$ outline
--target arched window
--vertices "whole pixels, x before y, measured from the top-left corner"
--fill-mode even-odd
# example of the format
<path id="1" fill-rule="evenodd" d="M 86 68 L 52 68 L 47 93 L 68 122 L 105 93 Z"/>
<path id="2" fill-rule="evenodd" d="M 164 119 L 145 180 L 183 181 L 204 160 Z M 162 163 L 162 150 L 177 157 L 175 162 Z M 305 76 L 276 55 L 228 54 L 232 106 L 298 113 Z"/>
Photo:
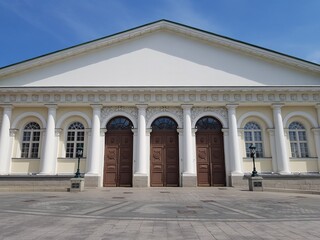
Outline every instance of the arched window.
<path id="1" fill-rule="evenodd" d="M 168 117 L 159 117 L 153 122 L 151 126 L 153 130 L 170 130 L 177 129 L 178 126 L 176 122 L 172 119 Z"/>
<path id="2" fill-rule="evenodd" d="M 39 158 L 40 135 L 40 127 L 38 123 L 34 122 L 31 122 L 27 124 L 23 130 L 22 143 L 21 158 Z"/>
<path id="3" fill-rule="evenodd" d="M 205 117 L 203 117 L 197 121 L 196 126 L 197 130 L 217 130 L 221 131 L 222 127 L 220 121 L 215 118 L 207 116 Z"/>
<path id="4" fill-rule="evenodd" d="M 125 117 L 115 117 L 108 122 L 107 127 L 106 125 L 107 130 L 125 130 L 132 129 L 133 127 L 133 125 L 131 121 Z"/>
<path id="5" fill-rule="evenodd" d="M 289 126 L 289 137 L 291 149 L 291 156 L 297 158 L 309 157 L 308 152 L 308 147 L 306 133 L 305 127 L 299 122 L 292 122 Z"/>
<path id="6" fill-rule="evenodd" d="M 76 152 L 78 147 L 84 148 L 84 140 L 85 132 L 83 124 L 79 122 L 74 122 L 69 126 L 67 134 L 66 149 L 66 158 L 75 158 L 76 156 Z"/>
<path id="7" fill-rule="evenodd" d="M 263 157 L 263 149 L 262 132 L 260 126 L 255 122 L 248 122 L 244 127 L 245 146 L 246 148 L 246 157 L 250 157 L 250 151 L 249 146 L 250 148 L 251 144 L 255 145 L 256 149 L 256 157 L 260 158 Z"/>

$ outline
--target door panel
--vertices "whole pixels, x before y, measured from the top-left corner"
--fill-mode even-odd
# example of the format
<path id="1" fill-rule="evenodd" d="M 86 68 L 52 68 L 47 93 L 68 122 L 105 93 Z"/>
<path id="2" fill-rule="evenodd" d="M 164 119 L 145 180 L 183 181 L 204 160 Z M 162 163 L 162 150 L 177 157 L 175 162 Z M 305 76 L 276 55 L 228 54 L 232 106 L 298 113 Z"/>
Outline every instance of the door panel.
<path id="1" fill-rule="evenodd" d="M 209 149 L 207 144 L 202 144 L 201 148 L 199 145 L 197 148 L 197 168 L 198 174 L 197 172 L 198 180 L 198 185 L 201 186 L 210 186 L 210 170 L 209 153 Z"/>
<path id="2" fill-rule="evenodd" d="M 226 182 L 225 171 L 224 150 L 222 133 L 218 131 L 200 131 L 196 133 L 197 165 L 197 174 L 198 186 L 225 186 Z"/>
<path id="3" fill-rule="evenodd" d="M 150 172 L 150 182 L 151 186 L 179 186 L 179 160 L 178 137 L 177 133 L 174 129 L 174 131 L 155 131 L 151 133 L 151 153 L 150 159 L 151 163 Z"/>
<path id="4" fill-rule="evenodd" d="M 132 186 L 132 167 L 133 139 L 132 132 L 128 131 L 107 131 L 105 139 L 106 137 L 105 156 L 104 179 L 104 186 L 109 187 L 127 187 Z"/>

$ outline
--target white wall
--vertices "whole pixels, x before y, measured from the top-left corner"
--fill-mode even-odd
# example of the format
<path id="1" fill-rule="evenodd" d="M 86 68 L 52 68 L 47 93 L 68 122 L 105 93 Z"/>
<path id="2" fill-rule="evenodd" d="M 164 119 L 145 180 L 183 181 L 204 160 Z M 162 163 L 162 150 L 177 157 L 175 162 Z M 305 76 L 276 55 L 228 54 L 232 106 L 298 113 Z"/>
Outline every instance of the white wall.
<path id="1" fill-rule="evenodd" d="M 288 85 L 292 86 L 301 85 L 320 85 L 320 76 L 280 65 L 225 48 L 218 47 L 204 42 L 198 41 L 167 32 L 156 32 L 137 39 L 128 41 L 63 61 L 29 71 L 22 74 L 0 79 L 0 87 L 9 86 L 261 86 Z"/>

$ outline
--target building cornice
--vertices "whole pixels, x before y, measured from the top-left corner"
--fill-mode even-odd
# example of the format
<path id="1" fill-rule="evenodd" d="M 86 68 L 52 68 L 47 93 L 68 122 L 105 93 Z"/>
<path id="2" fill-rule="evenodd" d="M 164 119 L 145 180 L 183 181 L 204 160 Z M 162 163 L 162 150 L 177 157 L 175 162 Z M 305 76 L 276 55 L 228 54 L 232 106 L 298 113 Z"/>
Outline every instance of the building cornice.
<path id="1" fill-rule="evenodd" d="M 1 77 L 17 73 L 27 70 L 40 67 L 48 64 L 101 48 L 107 47 L 112 45 L 145 35 L 146 34 L 161 30 L 165 30 L 202 40 L 217 45 L 233 49 L 252 55 L 276 62 L 285 64 L 297 68 L 317 73 L 320 73 L 320 65 L 306 61 L 267 49 L 256 46 L 219 35 L 190 27 L 188 26 L 164 20 L 155 22 L 123 32 L 109 36 L 96 40 L 59 51 L 42 56 L 36 58 L 12 65 L 0 69 L 0 77 Z"/>
<path id="2" fill-rule="evenodd" d="M 104 106 L 117 104 L 122 105 L 133 105 L 146 104 L 151 106 L 164 104 L 168 105 L 183 105 L 194 104 L 194 106 L 211 105 L 242 104 L 240 105 L 269 105 L 275 103 L 286 103 L 310 105 L 316 106 L 320 101 L 320 87 L 290 88 L 269 88 L 265 87 L 261 88 L 200 88 L 114 88 L 80 88 L 0 88 L 0 104 L 24 105 L 41 104 L 78 105 L 82 106 L 85 105 L 101 104 Z"/>

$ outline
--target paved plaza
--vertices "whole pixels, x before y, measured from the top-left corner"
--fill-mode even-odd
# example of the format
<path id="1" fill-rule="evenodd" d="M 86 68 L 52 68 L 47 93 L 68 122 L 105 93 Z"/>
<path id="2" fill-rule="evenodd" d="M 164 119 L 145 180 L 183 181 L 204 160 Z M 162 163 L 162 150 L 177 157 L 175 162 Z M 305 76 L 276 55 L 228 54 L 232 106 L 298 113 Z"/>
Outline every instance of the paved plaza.
<path id="1" fill-rule="evenodd" d="M 259 192 L 252 192 L 231 188 L 146 188 L 142 189 L 134 188 L 102 188 L 98 189 L 88 189 L 80 193 L 58 192 L 21 192 L 17 193 L 7 192 L 0 192 L 0 240 L 35 239 L 88 239 L 92 240 L 101 239 L 233 239 L 239 240 L 260 239 L 311 239 L 320 239 L 320 195 L 289 193 Z"/>

